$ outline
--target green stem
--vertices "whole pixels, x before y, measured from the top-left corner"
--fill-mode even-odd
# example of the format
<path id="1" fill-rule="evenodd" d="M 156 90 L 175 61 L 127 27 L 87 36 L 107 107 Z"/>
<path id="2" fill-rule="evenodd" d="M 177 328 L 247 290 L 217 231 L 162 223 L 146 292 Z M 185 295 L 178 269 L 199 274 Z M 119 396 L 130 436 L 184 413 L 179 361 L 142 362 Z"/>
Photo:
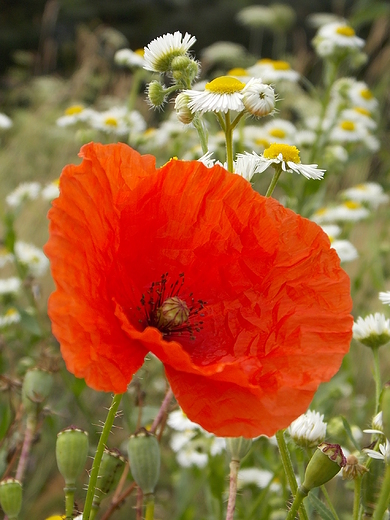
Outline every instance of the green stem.
<path id="1" fill-rule="evenodd" d="M 303 520 L 308 520 L 307 512 L 302 501 L 305 496 L 298 488 L 298 487 L 290 456 L 284 436 L 284 430 L 280 430 L 275 434 L 284 469 L 291 491 L 295 498 L 294 499 L 293 506 L 297 502 L 295 513 L 299 509 L 300 518 Z M 289 513 L 288 519 L 292 519 L 296 516 L 290 516 L 291 509 Z"/>
<path id="2" fill-rule="evenodd" d="M 226 520 L 233 520 L 235 508 L 237 492 L 237 483 L 238 473 L 240 462 L 236 460 L 231 460 L 230 465 L 230 477 L 229 496 L 227 509 Z"/>
<path id="3" fill-rule="evenodd" d="M 92 507 L 89 520 L 95 520 L 96 517 L 99 509 L 97 508 L 99 507 Z"/>
<path id="4" fill-rule="evenodd" d="M 295 520 L 298 510 L 300 510 L 300 515 L 301 513 L 301 508 L 303 508 L 303 499 L 304 499 L 306 495 L 305 494 L 301 492 L 300 488 L 299 487 L 296 494 L 292 505 L 290 509 L 286 518 L 286 520 Z"/>
<path id="5" fill-rule="evenodd" d="M 90 520 L 90 513 L 94 495 L 101 461 L 106 444 L 115 419 L 116 414 L 123 394 L 115 394 L 108 412 L 106 420 L 99 440 L 94 459 L 90 476 L 86 498 L 82 520 Z"/>
<path id="6" fill-rule="evenodd" d="M 145 515 L 145 520 L 153 520 L 154 518 L 154 496 L 155 495 L 152 494 L 145 496 L 145 502 L 146 506 Z"/>
<path id="7" fill-rule="evenodd" d="M 354 492 L 353 513 L 353 520 L 359 520 L 360 505 L 361 485 L 361 477 L 357 476 L 354 480 Z"/>
<path id="8" fill-rule="evenodd" d="M 225 129 L 226 151 L 226 155 L 227 169 L 229 172 L 233 172 L 233 128 L 231 124 L 230 115 L 230 110 L 225 115 Z"/>
<path id="9" fill-rule="evenodd" d="M 375 416 L 379 412 L 380 404 L 380 396 L 382 388 L 380 369 L 379 350 L 378 346 L 377 348 L 372 348 L 373 356 L 374 364 L 373 362 L 374 368 L 375 393 Z"/>
<path id="10" fill-rule="evenodd" d="M 388 463 L 386 466 L 386 470 L 384 478 L 382 485 L 378 502 L 373 515 L 372 520 L 383 520 L 386 511 L 389 505 L 390 493 L 390 466 Z"/>
<path id="11" fill-rule="evenodd" d="M 200 116 L 196 114 L 192 122 L 198 134 L 198 135 L 202 149 L 203 154 L 206 154 L 208 151 L 208 138 L 207 131 Z"/>
<path id="12" fill-rule="evenodd" d="M 279 178 L 282 172 L 282 169 L 280 165 L 275 165 L 274 168 L 275 168 L 275 172 L 271 180 L 271 182 L 268 188 L 265 196 L 269 198 L 272 194 L 275 188 Z"/>
<path id="13" fill-rule="evenodd" d="M 65 498 L 65 512 L 66 520 L 72 520 L 73 516 L 74 504 L 74 496 L 76 488 L 74 487 L 66 487 L 64 488 Z"/>
<path id="14" fill-rule="evenodd" d="M 329 495 L 325 486 L 326 485 L 322 485 L 321 488 L 321 490 L 326 500 L 327 504 L 333 515 L 336 520 L 339 520 L 339 518 L 335 509 L 332 503 Z"/>

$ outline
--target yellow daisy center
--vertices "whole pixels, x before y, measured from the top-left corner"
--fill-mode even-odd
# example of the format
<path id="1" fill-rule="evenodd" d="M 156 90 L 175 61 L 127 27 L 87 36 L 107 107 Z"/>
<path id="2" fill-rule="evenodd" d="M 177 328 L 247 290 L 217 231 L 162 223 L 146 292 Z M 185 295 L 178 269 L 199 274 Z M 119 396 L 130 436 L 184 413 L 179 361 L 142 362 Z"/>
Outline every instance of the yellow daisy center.
<path id="1" fill-rule="evenodd" d="M 355 106 L 354 111 L 362 115 L 364 115 L 368 117 L 371 117 L 371 112 L 365 108 L 361 107 L 356 107 Z"/>
<path id="2" fill-rule="evenodd" d="M 281 60 L 275 60 L 272 64 L 273 68 L 276 70 L 290 70 L 291 68 L 288 62 Z"/>
<path id="3" fill-rule="evenodd" d="M 75 115 L 81 113 L 84 109 L 85 108 L 81 105 L 72 105 L 65 110 L 65 115 Z"/>
<path id="4" fill-rule="evenodd" d="M 268 58 L 264 58 L 259 60 L 258 60 L 257 64 L 261 64 L 259 65 L 266 64 L 273 64 L 274 60 Z"/>
<path id="5" fill-rule="evenodd" d="M 142 48 L 138 49 L 137 49 L 133 52 L 143 58 L 144 56 L 144 49 Z"/>
<path id="6" fill-rule="evenodd" d="M 355 188 L 362 191 L 366 191 L 368 190 L 367 185 L 363 184 L 359 184 L 355 186 Z"/>
<path id="7" fill-rule="evenodd" d="M 269 159 L 273 159 L 277 158 L 279 154 L 282 154 L 284 161 L 289 162 L 293 162 L 297 164 L 301 162 L 300 160 L 299 151 L 295 146 L 284 144 L 273 143 L 265 150 L 263 154 L 264 158 Z"/>
<path id="8" fill-rule="evenodd" d="M 14 316 L 18 314 L 18 311 L 14 308 L 12 307 L 8 309 L 5 314 L 6 317 L 10 317 Z"/>
<path id="9" fill-rule="evenodd" d="M 233 94 L 241 91 L 245 87 L 245 83 L 242 82 L 235 78 L 228 76 L 222 76 L 217 78 L 206 84 L 205 89 L 213 93 L 222 95 L 225 94 Z"/>
<path id="10" fill-rule="evenodd" d="M 341 128 L 346 131 L 353 131 L 355 130 L 355 126 L 354 122 L 345 120 L 347 121 L 342 121 L 340 125 Z"/>
<path id="11" fill-rule="evenodd" d="M 283 130 L 279 128 L 274 128 L 269 131 L 269 133 L 272 137 L 283 138 L 286 136 L 286 132 Z"/>
<path id="12" fill-rule="evenodd" d="M 360 208 L 362 206 L 358 203 L 353 201 L 346 201 L 343 205 L 349 209 L 353 210 L 356 209 Z"/>
<path id="13" fill-rule="evenodd" d="M 362 89 L 360 92 L 360 94 L 363 98 L 367 100 L 371 100 L 374 97 L 371 91 L 367 88 L 366 89 Z"/>
<path id="14" fill-rule="evenodd" d="M 315 213 L 315 215 L 320 216 L 321 216 L 327 213 L 327 208 L 322 208 L 318 209 Z"/>
<path id="15" fill-rule="evenodd" d="M 262 147 L 267 148 L 271 145 L 270 144 L 269 141 L 263 138 L 259 138 L 255 140 L 255 144 Z"/>
<path id="16" fill-rule="evenodd" d="M 246 70 L 243 68 L 237 67 L 228 71 L 227 74 L 229 76 L 248 76 L 248 74 Z"/>
<path id="17" fill-rule="evenodd" d="M 108 126 L 117 127 L 118 125 L 118 120 L 113 117 L 109 117 L 105 119 L 104 123 Z"/>
<path id="18" fill-rule="evenodd" d="M 355 36 L 355 32 L 353 28 L 349 26 L 341 26 L 336 29 L 336 33 L 342 35 L 342 36 L 351 37 Z"/>

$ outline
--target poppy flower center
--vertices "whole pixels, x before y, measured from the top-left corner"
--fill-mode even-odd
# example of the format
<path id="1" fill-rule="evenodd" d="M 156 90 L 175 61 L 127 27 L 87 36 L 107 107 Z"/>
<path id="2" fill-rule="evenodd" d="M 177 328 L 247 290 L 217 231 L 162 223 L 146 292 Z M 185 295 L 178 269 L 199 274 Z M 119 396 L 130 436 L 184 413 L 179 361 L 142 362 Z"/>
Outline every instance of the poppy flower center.
<path id="1" fill-rule="evenodd" d="M 164 336 L 168 336 L 172 339 L 173 335 L 180 336 L 184 334 L 188 334 L 191 340 L 196 339 L 195 333 L 201 331 L 203 322 L 197 318 L 205 316 L 201 311 L 207 303 L 201 300 L 195 300 L 192 292 L 186 298 L 178 293 L 183 292 L 184 280 L 184 273 L 181 273 L 178 280 L 173 283 L 169 283 L 168 278 L 168 273 L 164 273 L 159 282 L 153 282 L 147 292 L 147 295 L 143 294 L 141 300 L 142 305 L 146 316 L 146 325 L 157 328 Z M 140 320 L 143 324 L 145 320 Z"/>

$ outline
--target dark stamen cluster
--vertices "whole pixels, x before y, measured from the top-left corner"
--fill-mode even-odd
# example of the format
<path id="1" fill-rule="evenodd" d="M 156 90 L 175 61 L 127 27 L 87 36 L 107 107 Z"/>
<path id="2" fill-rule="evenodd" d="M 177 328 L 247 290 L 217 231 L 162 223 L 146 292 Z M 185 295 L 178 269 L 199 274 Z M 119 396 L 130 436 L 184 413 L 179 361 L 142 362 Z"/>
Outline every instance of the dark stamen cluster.
<path id="1" fill-rule="evenodd" d="M 140 323 L 145 323 L 146 325 L 158 328 L 163 335 L 173 339 L 172 336 L 180 336 L 184 334 L 189 334 L 191 341 L 196 338 L 195 333 L 201 331 L 203 323 L 198 317 L 204 317 L 203 309 L 207 302 L 200 300 L 195 300 L 191 292 L 187 298 L 178 295 L 183 290 L 184 282 L 184 273 L 179 273 L 179 278 L 173 283 L 169 284 L 168 273 L 164 273 L 161 277 L 160 281 L 152 283 L 146 294 L 142 294 L 140 302 L 142 307 L 136 307 L 145 314 L 145 320 L 139 319 Z M 183 319 L 178 322 L 171 319 L 166 320 L 162 319 L 162 314 L 164 307 L 164 302 L 173 299 L 177 301 L 188 310 Z"/>

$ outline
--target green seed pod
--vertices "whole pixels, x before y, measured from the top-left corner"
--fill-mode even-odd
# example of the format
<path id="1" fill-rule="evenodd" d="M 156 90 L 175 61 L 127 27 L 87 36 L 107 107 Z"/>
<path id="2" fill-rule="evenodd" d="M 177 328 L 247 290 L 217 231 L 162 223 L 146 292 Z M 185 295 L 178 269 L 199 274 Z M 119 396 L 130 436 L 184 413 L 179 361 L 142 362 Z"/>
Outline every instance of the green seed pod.
<path id="1" fill-rule="evenodd" d="M 381 394 L 381 407 L 382 411 L 383 429 L 384 434 L 387 439 L 390 439 L 390 384 L 388 381 L 384 387 Z"/>
<path id="2" fill-rule="evenodd" d="M 53 382 L 53 377 L 51 373 L 41 369 L 34 368 L 26 372 L 23 382 L 22 389 L 22 402 L 27 415 L 30 414 L 38 414 L 43 407 L 45 401 L 50 394 Z"/>
<path id="3" fill-rule="evenodd" d="M 122 474 L 126 462 L 124 457 L 116 450 L 110 450 L 106 449 L 103 454 L 98 476 L 97 487 L 96 486 L 92 507 L 96 509 L 100 506 L 101 500 L 113 490 L 117 485 Z"/>
<path id="4" fill-rule="evenodd" d="M 0 482 L 0 504 L 4 512 L 10 520 L 16 519 L 20 511 L 22 503 L 22 484 L 17 480 L 13 478 L 8 478 Z"/>
<path id="5" fill-rule="evenodd" d="M 309 463 L 306 469 L 304 481 L 299 490 L 305 495 L 313 488 L 321 486 L 333 478 L 347 463 L 340 446 L 336 444 L 323 443 L 318 446 Z"/>
<path id="6" fill-rule="evenodd" d="M 87 458 L 89 445 L 88 433 L 85 431 L 72 426 L 58 433 L 56 445 L 56 456 L 58 468 L 65 481 L 66 487 L 70 488 L 74 488 L 77 477 L 81 474 L 84 469 Z"/>
<path id="7" fill-rule="evenodd" d="M 226 448 L 229 458 L 233 460 L 240 462 L 249 452 L 251 448 L 252 444 L 252 439 L 247 439 L 243 437 L 236 438 L 225 438 L 226 444 Z"/>
<path id="8" fill-rule="evenodd" d="M 137 434 L 131 436 L 128 442 L 128 453 L 131 472 L 134 479 L 145 495 L 153 493 L 159 477 L 160 467 L 160 451 L 159 444 L 156 437 L 145 429 L 141 429 Z"/>

